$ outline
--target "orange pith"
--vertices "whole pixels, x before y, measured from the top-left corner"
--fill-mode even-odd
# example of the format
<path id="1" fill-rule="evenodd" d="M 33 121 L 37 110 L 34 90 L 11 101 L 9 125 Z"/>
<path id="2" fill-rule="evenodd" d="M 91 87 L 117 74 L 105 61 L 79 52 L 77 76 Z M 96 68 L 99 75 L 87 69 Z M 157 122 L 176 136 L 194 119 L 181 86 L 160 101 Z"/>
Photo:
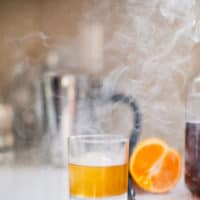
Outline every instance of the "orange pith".
<path id="1" fill-rule="evenodd" d="M 129 169 L 132 177 L 138 186 L 147 191 L 157 193 L 166 192 L 173 188 L 179 180 L 181 171 L 181 158 L 179 154 L 174 150 L 169 147 L 165 142 L 161 140 L 156 138 L 151 138 L 153 139 L 148 139 L 138 144 L 135 149 L 131 156 Z"/>

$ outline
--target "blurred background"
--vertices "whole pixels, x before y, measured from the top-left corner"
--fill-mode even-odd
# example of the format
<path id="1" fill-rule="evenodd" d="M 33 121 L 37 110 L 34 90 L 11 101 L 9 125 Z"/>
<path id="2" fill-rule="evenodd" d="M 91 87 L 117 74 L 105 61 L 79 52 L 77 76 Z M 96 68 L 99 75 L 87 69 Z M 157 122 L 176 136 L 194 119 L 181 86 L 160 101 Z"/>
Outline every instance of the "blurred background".
<path id="1" fill-rule="evenodd" d="M 199 1 L 191 0 L 183 0 L 181 5 L 179 0 L 154 0 L 150 1 L 144 0 L 56 0 L 20 0 L 12 1 L 0 0 L 0 15 L 0 153 L 1 177 L 7 181 L 0 182 L 0 192 L 4 200 L 11 199 L 12 195 L 21 200 L 32 194 L 34 199 L 66 199 L 65 193 L 67 189 L 63 183 L 67 179 L 64 167 L 66 160 L 66 138 L 70 135 L 75 134 L 112 133 L 128 135 L 133 127 L 132 122 L 134 118 L 128 106 L 110 102 L 105 103 L 105 99 L 114 94 L 119 93 L 134 98 L 139 107 L 142 118 L 140 138 L 157 136 L 163 138 L 182 153 L 184 145 L 185 108 L 187 93 L 192 80 L 200 71 L 199 59 L 200 53 L 200 9 Z M 41 182 L 40 190 L 35 187 L 42 176 L 45 182 Z M 52 194 L 41 193 L 41 191 L 51 191 L 50 187 L 55 188 Z M 32 186 L 24 188 L 27 182 L 31 182 Z M 13 193 L 9 193 L 11 186 Z"/>

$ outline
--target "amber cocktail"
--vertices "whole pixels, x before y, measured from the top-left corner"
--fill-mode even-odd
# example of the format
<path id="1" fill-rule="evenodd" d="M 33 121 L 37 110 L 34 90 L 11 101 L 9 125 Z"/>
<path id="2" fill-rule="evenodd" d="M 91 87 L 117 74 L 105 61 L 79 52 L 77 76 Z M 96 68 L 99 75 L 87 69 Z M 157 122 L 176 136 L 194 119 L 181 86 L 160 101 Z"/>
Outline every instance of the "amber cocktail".
<path id="1" fill-rule="evenodd" d="M 112 135 L 91 135 L 89 136 L 74 136 L 70 137 L 69 142 L 69 187 L 70 196 L 71 200 L 92 199 L 119 200 L 127 200 L 128 180 L 128 139 L 124 137 L 120 136 Z"/>

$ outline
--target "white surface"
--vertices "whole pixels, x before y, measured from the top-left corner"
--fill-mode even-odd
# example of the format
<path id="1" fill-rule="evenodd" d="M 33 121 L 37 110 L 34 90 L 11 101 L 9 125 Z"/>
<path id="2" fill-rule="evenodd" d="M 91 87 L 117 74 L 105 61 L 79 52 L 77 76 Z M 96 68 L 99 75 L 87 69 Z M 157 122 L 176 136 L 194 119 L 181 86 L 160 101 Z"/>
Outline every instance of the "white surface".
<path id="1" fill-rule="evenodd" d="M 67 169 L 63 169 L 46 167 L 34 167 L 0 167 L 0 200 L 68 200 L 68 180 Z M 165 194 L 157 195 L 146 193 L 137 193 L 136 200 L 174 200 L 176 199 L 189 200 L 193 199 L 190 194 L 186 188 L 182 179 L 176 188 L 169 193 Z"/>
<path id="2" fill-rule="evenodd" d="M 0 167 L 0 199 L 3 200 L 68 200 L 68 185 L 67 170 L 63 169 L 58 169 L 46 167 L 36 168 L 31 167 L 31 168 L 19 168 Z"/>

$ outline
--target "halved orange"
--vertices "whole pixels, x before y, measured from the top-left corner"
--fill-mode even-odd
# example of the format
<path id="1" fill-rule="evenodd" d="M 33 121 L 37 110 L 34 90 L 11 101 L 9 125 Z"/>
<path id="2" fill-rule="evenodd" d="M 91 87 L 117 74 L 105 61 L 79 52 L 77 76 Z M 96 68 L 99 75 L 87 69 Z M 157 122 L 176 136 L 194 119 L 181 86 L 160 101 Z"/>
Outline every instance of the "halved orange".
<path id="1" fill-rule="evenodd" d="M 181 157 L 177 151 L 169 147 L 163 140 L 155 138 L 151 138 L 143 141 L 138 144 L 133 152 L 131 156 L 130 161 L 129 169 L 132 177 L 138 186 L 143 189 L 147 191 L 155 193 L 159 193 L 166 192 L 172 189 L 177 183 L 180 177 L 181 173 Z"/>

